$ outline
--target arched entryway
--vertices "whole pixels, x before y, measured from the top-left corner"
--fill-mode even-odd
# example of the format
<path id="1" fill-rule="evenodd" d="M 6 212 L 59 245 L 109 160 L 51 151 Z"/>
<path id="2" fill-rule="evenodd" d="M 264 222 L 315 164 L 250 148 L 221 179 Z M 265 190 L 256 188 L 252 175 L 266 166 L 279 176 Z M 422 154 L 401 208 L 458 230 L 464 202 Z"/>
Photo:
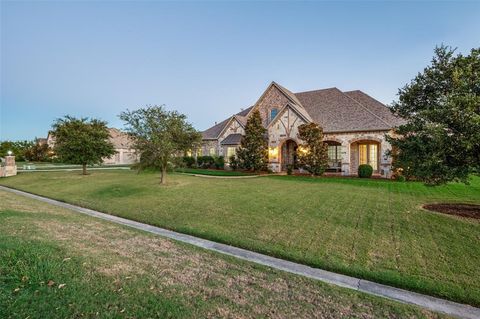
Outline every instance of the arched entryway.
<path id="1" fill-rule="evenodd" d="M 355 174 L 359 165 L 364 164 L 368 164 L 372 166 L 374 173 L 379 173 L 380 169 L 380 156 L 381 152 L 380 145 L 381 145 L 378 141 L 367 139 L 363 140 L 358 140 L 352 143 L 351 144 L 351 156 L 352 170 Z"/>
<path id="2" fill-rule="evenodd" d="M 281 151 L 281 169 L 282 171 L 286 171 L 288 166 L 292 164 L 295 169 L 295 167 L 297 163 L 297 155 L 296 151 L 298 146 L 296 142 L 292 140 L 287 140 L 282 144 Z"/>

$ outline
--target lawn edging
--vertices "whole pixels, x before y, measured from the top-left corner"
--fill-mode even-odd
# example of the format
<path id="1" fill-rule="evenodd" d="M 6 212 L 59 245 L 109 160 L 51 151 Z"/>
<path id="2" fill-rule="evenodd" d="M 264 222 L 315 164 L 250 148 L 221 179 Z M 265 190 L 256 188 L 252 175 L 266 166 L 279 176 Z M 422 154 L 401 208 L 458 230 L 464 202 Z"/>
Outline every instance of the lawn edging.
<path id="1" fill-rule="evenodd" d="M 480 309 L 475 307 L 454 302 L 401 289 L 384 285 L 366 280 L 335 273 L 301 264 L 277 258 L 240 248 L 215 242 L 208 240 L 127 219 L 71 204 L 8 187 L 0 185 L 0 189 L 75 211 L 84 214 L 138 229 L 203 248 L 277 269 L 347 288 L 382 297 L 402 302 L 408 304 L 412 304 L 436 311 L 463 318 L 480 318 Z"/>

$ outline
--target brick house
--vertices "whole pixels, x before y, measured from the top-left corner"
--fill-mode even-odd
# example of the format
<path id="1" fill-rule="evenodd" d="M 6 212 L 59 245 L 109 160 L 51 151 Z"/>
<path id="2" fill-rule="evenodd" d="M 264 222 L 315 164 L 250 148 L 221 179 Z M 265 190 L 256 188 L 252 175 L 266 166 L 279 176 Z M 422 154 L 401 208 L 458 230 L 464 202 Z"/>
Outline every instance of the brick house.
<path id="1" fill-rule="evenodd" d="M 103 158 L 103 164 L 118 165 L 128 164 L 132 164 L 138 161 L 138 157 L 132 145 L 132 141 L 128 134 L 119 130 L 115 128 L 108 128 L 110 137 L 109 136 L 109 141 L 114 145 L 115 154 L 109 158 Z M 45 141 L 52 150 L 55 145 L 55 137 L 50 130 L 46 139 L 40 139 Z"/>
<path id="2" fill-rule="evenodd" d="M 403 121 L 392 114 L 388 107 L 361 91 L 353 91 L 343 92 L 336 88 L 332 88 L 296 93 L 291 92 L 277 83 L 272 82 L 254 105 L 238 113 L 202 132 L 202 155 L 211 155 L 224 156 L 227 161 L 230 156 L 234 154 L 241 141 L 247 119 L 253 110 L 259 110 L 268 133 L 269 159 L 269 168 L 275 172 L 285 171 L 288 164 L 295 164 L 297 146 L 302 143 L 297 137 L 299 125 L 312 122 L 319 124 L 324 129 L 324 141 L 328 144 L 329 166 L 329 171 L 344 175 L 355 175 L 359 164 L 370 164 L 374 170 L 374 174 L 382 176 L 387 178 L 391 176 L 391 165 L 392 159 L 385 153 L 392 148 L 385 138 L 385 134 L 392 134 L 392 130 Z"/>

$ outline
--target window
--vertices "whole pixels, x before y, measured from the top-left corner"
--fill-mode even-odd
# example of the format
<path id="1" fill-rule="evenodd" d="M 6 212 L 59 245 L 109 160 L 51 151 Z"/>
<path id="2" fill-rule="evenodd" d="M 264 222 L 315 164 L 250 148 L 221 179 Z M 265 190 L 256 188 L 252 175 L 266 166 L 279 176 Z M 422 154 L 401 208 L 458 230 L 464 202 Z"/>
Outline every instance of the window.
<path id="1" fill-rule="evenodd" d="M 209 155 L 211 156 L 215 156 L 216 155 L 215 148 L 214 149 L 213 147 L 209 149 Z"/>
<path id="2" fill-rule="evenodd" d="M 378 170 L 378 145 L 376 144 L 360 144 L 359 147 L 359 164 L 367 164 L 371 165 L 374 171 Z"/>
<path id="3" fill-rule="evenodd" d="M 227 147 L 227 160 L 229 160 L 231 156 L 236 155 L 236 147 Z"/>
<path id="4" fill-rule="evenodd" d="M 328 165 L 330 170 L 340 171 L 341 167 L 341 152 L 342 148 L 340 144 L 341 143 L 333 142 L 329 141 L 328 143 L 327 141 L 328 147 L 327 151 L 328 157 Z"/>
<path id="5" fill-rule="evenodd" d="M 274 108 L 275 109 L 271 109 L 270 114 L 270 121 L 272 121 L 278 113 L 278 109 Z"/>

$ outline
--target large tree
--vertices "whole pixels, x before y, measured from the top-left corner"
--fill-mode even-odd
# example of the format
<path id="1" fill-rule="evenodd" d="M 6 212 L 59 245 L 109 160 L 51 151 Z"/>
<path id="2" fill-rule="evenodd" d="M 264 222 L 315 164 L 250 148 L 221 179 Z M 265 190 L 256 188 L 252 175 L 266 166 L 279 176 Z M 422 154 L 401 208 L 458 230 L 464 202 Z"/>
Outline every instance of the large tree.
<path id="1" fill-rule="evenodd" d="M 248 119 L 245 128 L 245 136 L 243 136 L 240 147 L 237 151 L 237 156 L 242 167 L 249 170 L 259 171 L 258 170 L 266 169 L 268 161 L 268 143 L 266 137 L 266 133 L 267 131 L 263 125 L 260 112 L 256 109 Z"/>
<path id="2" fill-rule="evenodd" d="M 328 166 L 328 146 L 323 141 L 323 129 L 315 123 L 309 123 L 307 124 L 303 124 L 298 127 L 298 138 L 305 142 L 297 147 L 297 158 L 300 165 L 313 175 L 322 175 Z"/>
<path id="3" fill-rule="evenodd" d="M 126 130 L 133 139 L 134 143 L 134 147 L 140 156 L 139 169 L 152 168 L 160 169 L 161 173 L 160 183 L 165 185 L 168 165 L 187 151 L 194 149 L 200 142 L 201 136 L 186 119 L 186 116 L 175 111 L 169 111 L 165 110 L 164 106 L 151 106 L 132 111 L 128 110 L 120 114 L 120 118 L 126 123 Z"/>
<path id="4" fill-rule="evenodd" d="M 408 84 L 399 90 L 399 100 L 393 104 L 393 111 L 398 115 L 406 120 L 406 124 L 400 126 L 396 131 L 397 136 L 388 137 L 389 142 L 393 145 L 394 167 L 402 170 L 406 177 L 414 177 L 428 184 L 436 185 L 452 181 L 460 181 L 467 182 L 469 174 L 480 173 L 480 49 L 472 49 L 469 55 L 455 54 L 454 49 L 444 46 L 436 48 L 432 62 Z"/>
<path id="5" fill-rule="evenodd" d="M 56 137 L 54 151 L 60 160 L 65 163 L 76 164 L 82 165 L 82 171 L 83 175 L 87 175 L 87 165 L 101 164 L 104 158 L 108 158 L 115 154 L 114 146 L 109 140 L 110 135 L 106 122 L 97 119 L 77 118 L 69 116 L 65 116 L 64 118 L 56 120 L 52 126 L 53 130 L 52 134 Z"/>

